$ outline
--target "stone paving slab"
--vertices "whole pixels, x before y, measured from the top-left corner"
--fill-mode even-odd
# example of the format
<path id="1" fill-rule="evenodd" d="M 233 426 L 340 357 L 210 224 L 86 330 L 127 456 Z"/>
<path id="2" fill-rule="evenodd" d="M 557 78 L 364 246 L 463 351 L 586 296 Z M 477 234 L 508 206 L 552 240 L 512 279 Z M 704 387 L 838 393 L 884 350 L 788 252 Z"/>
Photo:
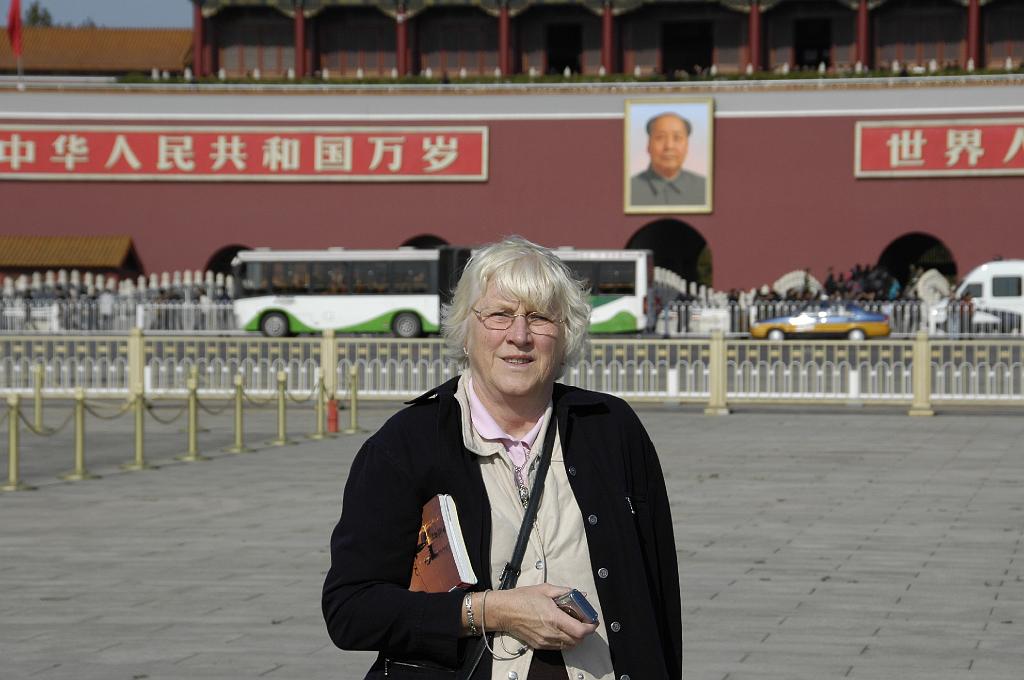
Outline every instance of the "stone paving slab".
<path id="1" fill-rule="evenodd" d="M 688 408 L 645 406 L 638 409 L 661 454 L 674 511 L 684 601 L 685 667 L 687 680 L 819 680 L 830 678 L 897 680 L 968 678 L 1019 680 L 1024 676 L 1024 420 L 1015 414 L 949 413 L 932 418 L 911 418 L 888 411 L 748 409 L 727 417 L 708 417 Z M 304 438 L 313 421 L 307 408 L 289 411 L 290 436 L 298 443 L 242 455 L 221 452 L 232 440 L 230 415 L 201 415 L 200 449 L 213 460 L 188 464 L 173 459 L 187 444 L 181 420 L 166 426 L 147 419 L 146 454 L 160 469 L 129 473 L 118 469 L 133 453 L 133 419 L 87 420 L 87 465 L 103 479 L 68 484 L 55 478 L 71 466 L 70 429 L 45 440 L 23 431 L 23 479 L 38 491 L 0 494 L 0 677 L 89 680 L 284 678 L 301 680 L 361 678 L 373 654 L 335 650 L 326 636 L 319 609 L 319 591 L 328 563 L 327 543 L 349 465 L 365 434 L 315 441 Z M 247 412 L 246 441 L 255 446 L 274 438 L 276 423 L 272 411 Z M 398 405 L 373 404 L 360 411 L 364 428 L 377 428 Z M 66 404 L 47 405 L 47 422 L 63 420 Z M 178 406 L 160 405 L 157 414 L 170 419 Z"/>

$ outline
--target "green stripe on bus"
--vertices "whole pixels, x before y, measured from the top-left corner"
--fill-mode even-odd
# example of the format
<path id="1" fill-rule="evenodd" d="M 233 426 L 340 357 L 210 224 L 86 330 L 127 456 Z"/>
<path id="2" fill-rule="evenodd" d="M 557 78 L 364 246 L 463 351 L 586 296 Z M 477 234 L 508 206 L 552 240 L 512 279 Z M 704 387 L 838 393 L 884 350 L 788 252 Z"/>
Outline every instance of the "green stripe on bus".
<path id="1" fill-rule="evenodd" d="M 591 304 L 594 308 L 613 302 L 622 298 L 624 296 L 618 295 L 591 295 L 590 298 Z"/>
<path id="2" fill-rule="evenodd" d="M 627 333 L 636 332 L 641 330 L 638 326 L 637 318 L 633 315 L 625 311 L 621 311 L 610 319 L 599 323 L 594 323 L 590 325 L 589 330 L 592 333 Z"/>
<path id="3" fill-rule="evenodd" d="M 336 328 L 335 332 L 354 333 L 386 333 L 391 332 L 391 325 L 394 318 L 401 310 L 386 313 L 362 323 L 349 326 Z M 288 318 L 290 333 L 321 333 L 319 329 L 313 328 L 300 321 L 292 314 L 283 310 L 265 310 L 263 313 L 249 321 L 242 329 L 249 331 L 260 331 L 260 320 L 266 312 L 274 311 L 285 314 Z M 435 333 L 439 331 L 439 326 L 425 321 L 421 317 L 421 322 L 424 332 Z"/>

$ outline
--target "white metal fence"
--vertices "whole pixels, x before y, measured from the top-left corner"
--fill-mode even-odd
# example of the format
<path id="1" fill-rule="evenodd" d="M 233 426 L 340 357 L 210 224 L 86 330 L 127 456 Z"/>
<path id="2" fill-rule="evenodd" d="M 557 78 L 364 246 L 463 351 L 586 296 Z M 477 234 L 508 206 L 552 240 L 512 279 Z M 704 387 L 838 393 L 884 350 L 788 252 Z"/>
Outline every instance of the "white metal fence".
<path id="1" fill-rule="evenodd" d="M 78 300 L 48 300 L 28 299 L 0 300 L 0 333 L 86 333 L 127 332 L 134 328 L 153 331 L 182 332 L 223 332 L 237 329 L 231 302 L 137 302 L 113 298 L 109 300 L 98 299 Z"/>
<path id="2" fill-rule="evenodd" d="M 231 302 L 137 302 L 116 299 L 112 301 L 92 300 L 18 300 L 0 300 L 0 333 L 60 333 L 64 334 L 125 333 L 135 328 L 150 332 L 216 334 L 237 330 Z M 1022 323 L 1020 315 L 976 307 L 973 303 L 954 302 L 931 305 L 918 301 L 872 302 L 857 303 L 867 310 L 888 314 L 894 337 L 907 337 L 921 330 L 938 337 L 1020 335 Z M 754 322 L 774 317 L 795 315 L 808 303 L 801 301 L 776 301 L 741 305 L 734 303 L 723 306 L 711 307 L 693 302 L 675 302 L 661 310 L 655 324 L 656 335 L 663 337 L 705 337 L 717 329 L 732 335 L 747 334 Z"/>

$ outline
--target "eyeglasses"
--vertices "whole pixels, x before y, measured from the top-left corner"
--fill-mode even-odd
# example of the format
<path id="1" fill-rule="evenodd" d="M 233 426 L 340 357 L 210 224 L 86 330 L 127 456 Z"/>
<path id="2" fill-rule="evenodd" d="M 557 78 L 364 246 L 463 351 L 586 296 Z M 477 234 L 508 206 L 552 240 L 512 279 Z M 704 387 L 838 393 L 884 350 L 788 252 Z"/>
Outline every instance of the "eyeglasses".
<path id="1" fill-rule="evenodd" d="M 497 330 L 501 331 L 509 330 L 517 317 L 523 317 L 526 321 L 531 333 L 542 335 L 554 335 L 561 320 L 551 318 L 538 312 L 531 312 L 523 314 L 516 314 L 506 311 L 483 312 L 479 310 L 472 309 L 484 327 L 490 330 Z"/>

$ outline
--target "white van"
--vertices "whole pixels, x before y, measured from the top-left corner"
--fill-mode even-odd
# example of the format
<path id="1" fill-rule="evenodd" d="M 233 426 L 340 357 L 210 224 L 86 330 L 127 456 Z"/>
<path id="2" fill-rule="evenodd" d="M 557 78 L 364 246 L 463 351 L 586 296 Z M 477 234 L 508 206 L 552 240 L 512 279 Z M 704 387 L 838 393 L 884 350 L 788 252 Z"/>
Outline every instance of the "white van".
<path id="1" fill-rule="evenodd" d="M 1024 259 L 990 261 L 971 270 L 956 289 L 956 297 L 961 298 L 966 294 L 970 295 L 973 308 L 966 310 L 963 304 L 958 315 L 955 304 L 948 307 L 946 328 L 948 332 L 982 332 L 1021 333 L 1021 318 L 1024 316 Z"/>

